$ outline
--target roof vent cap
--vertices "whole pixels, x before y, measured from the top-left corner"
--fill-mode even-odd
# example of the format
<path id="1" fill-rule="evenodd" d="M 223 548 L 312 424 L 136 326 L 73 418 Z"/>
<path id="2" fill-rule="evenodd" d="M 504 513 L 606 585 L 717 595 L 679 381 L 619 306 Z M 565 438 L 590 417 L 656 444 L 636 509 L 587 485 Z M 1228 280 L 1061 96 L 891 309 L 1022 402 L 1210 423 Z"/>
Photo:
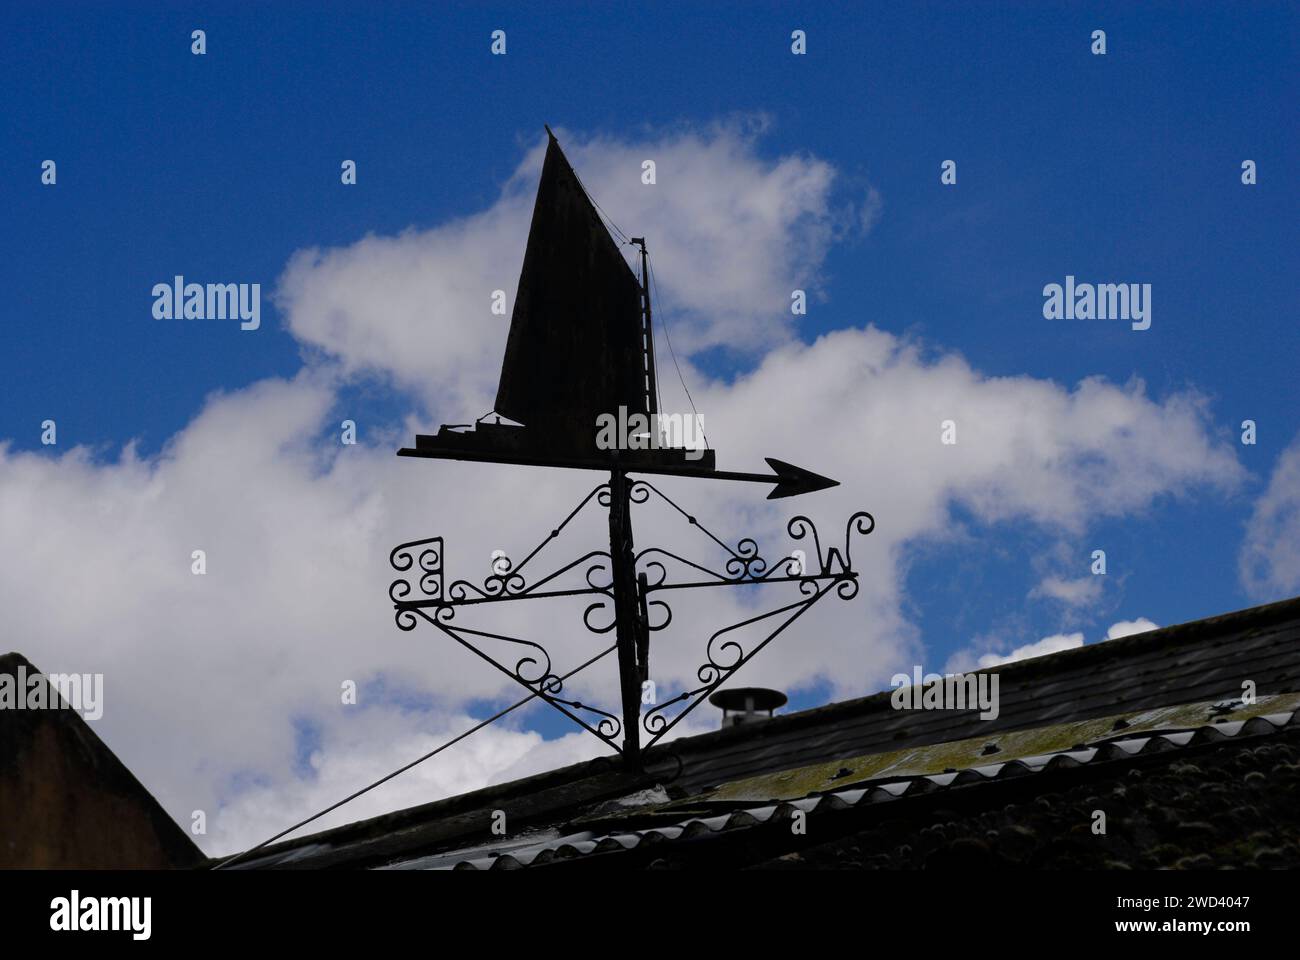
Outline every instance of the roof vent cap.
<path id="1" fill-rule="evenodd" d="M 723 710 L 722 728 L 770 719 L 775 709 L 785 705 L 789 698 L 782 692 L 768 688 L 746 687 L 715 691 L 709 698 L 710 703 Z"/>

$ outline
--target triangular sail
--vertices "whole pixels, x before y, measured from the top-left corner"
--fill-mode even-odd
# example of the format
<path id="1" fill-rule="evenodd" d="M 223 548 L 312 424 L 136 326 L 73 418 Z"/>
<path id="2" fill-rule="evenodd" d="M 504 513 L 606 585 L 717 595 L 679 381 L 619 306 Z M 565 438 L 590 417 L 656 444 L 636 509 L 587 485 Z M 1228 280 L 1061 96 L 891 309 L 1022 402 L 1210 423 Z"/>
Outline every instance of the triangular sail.
<path id="1" fill-rule="evenodd" d="M 640 287 L 552 134 L 547 147 L 512 318 L 495 408 L 497 413 L 530 427 L 543 427 L 557 448 L 594 449 L 597 416 L 618 413 L 621 405 L 631 414 L 647 412 Z"/>

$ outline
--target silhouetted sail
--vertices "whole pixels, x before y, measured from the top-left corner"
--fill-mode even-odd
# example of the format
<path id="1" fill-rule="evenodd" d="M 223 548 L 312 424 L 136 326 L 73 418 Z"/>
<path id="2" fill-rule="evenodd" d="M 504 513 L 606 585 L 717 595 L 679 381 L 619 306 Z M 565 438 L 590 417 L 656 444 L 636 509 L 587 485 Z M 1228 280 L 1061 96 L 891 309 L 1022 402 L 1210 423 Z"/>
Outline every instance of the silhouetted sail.
<path id="1" fill-rule="evenodd" d="M 554 447 L 578 450 L 593 449 L 598 415 L 647 412 L 640 287 L 552 134 L 547 147 L 513 313 L 495 407 L 496 412 L 528 427 L 544 429 Z"/>
<path id="2" fill-rule="evenodd" d="M 658 412 L 649 298 L 621 254 L 552 134 L 549 140 L 534 209 L 494 410 L 521 426 L 481 417 L 473 424 L 443 424 L 435 435 L 417 434 L 414 455 L 456 459 L 606 469 L 617 464 L 629 469 L 672 466 L 676 472 L 706 473 L 715 469 L 715 452 L 661 444 L 654 414 Z M 598 448 L 598 418 L 609 414 L 626 434 L 608 449 Z M 649 271 L 643 237 L 632 239 L 641 246 L 643 271 Z"/>

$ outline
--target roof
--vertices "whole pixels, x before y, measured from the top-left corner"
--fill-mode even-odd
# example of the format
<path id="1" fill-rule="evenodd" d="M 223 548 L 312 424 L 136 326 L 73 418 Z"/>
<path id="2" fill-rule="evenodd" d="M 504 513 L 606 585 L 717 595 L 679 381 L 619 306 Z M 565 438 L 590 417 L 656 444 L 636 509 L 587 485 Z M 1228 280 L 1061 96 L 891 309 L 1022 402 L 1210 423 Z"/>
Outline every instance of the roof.
<path id="1" fill-rule="evenodd" d="M 1180 720 L 1155 717 L 1170 710 L 1152 711 L 1142 734 L 1095 741 L 1085 738 L 1087 721 L 1047 728 L 1045 737 L 1078 744 L 1052 752 L 1024 754 L 998 763 L 947 767 L 954 744 L 942 744 L 866 757 L 866 769 L 851 772 L 853 787 L 828 789 L 838 773 L 822 765 L 755 778 L 689 799 L 626 811 L 620 818 L 607 814 L 589 817 L 587 828 L 560 835 L 555 831 L 392 863 L 387 869 L 510 869 L 605 853 L 621 853 L 641 846 L 710 838 L 725 831 L 742 831 L 766 825 L 788 826 L 799 812 L 835 814 L 992 782 L 1068 770 L 1084 765 L 1123 762 L 1135 756 L 1161 754 L 1217 741 L 1269 737 L 1287 729 L 1300 734 L 1300 694 L 1266 698 L 1249 710 L 1249 717 L 1213 724 L 1190 721 L 1190 715 L 1213 716 L 1212 703 L 1182 709 L 1192 725 L 1166 726 Z M 987 738 L 963 741 L 957 752 L 969 752 Z M 1019 741 L 1032 746 L 1041 731 L 1031 731 Z M 1016 742 L 1017 734 L 1008 734 L 1002 742 Z M 894 769 L 872 770 L 886 764 Z"/>
<path id="2" fill-rule="evenodd" d="M 979 671 L 998 675 L 1000 710 L 996 719 L 980 720 L 977 710 L 895 710 L 889 692 L 674 741 L 647 753 L 647 772 L 637 774 L 603 758 L 278 844 L 250 856 L 233 867 L 297 867 L 448 868 L 608 862 L 614 857 L 706 840 L 769 833 L 786 847 L 795 842 L 787 822 L 796 815 L 847 813 L 842 829 L 851 829 L 875 811 L 931 802 L 946 792 L 945 804 L 995 803 L 1005 793 L 1046 790 L 1064 778 L 1073 783 L 1220 749 L 1255 748 L 1263 740 L 1287 743 L 1296 738 L 1300 687 L 1300 602 L 1298 598 Z M 512 835 L 499 839 L 490 834 L 492 810 L 508 809 Z M 1241 701 L 1247 680 L 1254 686 L 1254 703 Z"/>
<path id="3" fill-rule="evenodd" d="M 0 868 L 147 868 L 191 866 L 203 862 L 203 853 L 76 711 L 65 706 L 53 709 L 0 709 Z M 19 653 L 0 654 L 0 674 L 16 678 L 5 683 L 16 685 L 40 675 L 47 691 L 53 689 L 38 669 Z"/>

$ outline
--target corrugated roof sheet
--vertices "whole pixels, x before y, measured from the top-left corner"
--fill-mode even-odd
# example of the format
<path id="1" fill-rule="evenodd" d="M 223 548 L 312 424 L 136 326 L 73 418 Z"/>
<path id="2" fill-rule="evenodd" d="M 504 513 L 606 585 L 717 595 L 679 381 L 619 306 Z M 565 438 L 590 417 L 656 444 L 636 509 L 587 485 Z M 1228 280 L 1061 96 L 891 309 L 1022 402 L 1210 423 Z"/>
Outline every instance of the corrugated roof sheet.
<path id="1" fill-rule="evenodd" d="M 587 830 L 498 850 L 487 846 L 393 864 L 386 869 L 513 869 L 597 854 L 631 850 L 644 843 L 675 842 L 703 839 L 727 831 L 741 830 L 792 819 L 795 812 L 840 812 L 953 788 L 1052 771 L 1125 760 L 1137 756 L 1230 739 L 1270 736 L 1286 728 L 1300 728 L 1300 695 L 1290 695 L 1243 707 L 1239 718 L 1175 729 L 1166 716 L 1155 733 L 1155 718 L 1140 731 L 1106 738 L 1092 745 L 937 772 L 903 774 L 892 770 L 845 788 L 729 810 L 707 817 L 692 816 L 646 829 L 603 832 Z M 752 791 L 730 791 L 725 787 L 709 796 L 692 799 L 691 803 L 717 804 L 737 798 L 752 799 Z M 943 761 L 944 751 L 913 751 L 916 768 L 925 769 Z M 1186 716 L 1211 713 L 1211 702 L 1176 711 Z M 1054 737 L 1078 731 L 1081 724 L 1066 724 L 1051 731 Z"/>

